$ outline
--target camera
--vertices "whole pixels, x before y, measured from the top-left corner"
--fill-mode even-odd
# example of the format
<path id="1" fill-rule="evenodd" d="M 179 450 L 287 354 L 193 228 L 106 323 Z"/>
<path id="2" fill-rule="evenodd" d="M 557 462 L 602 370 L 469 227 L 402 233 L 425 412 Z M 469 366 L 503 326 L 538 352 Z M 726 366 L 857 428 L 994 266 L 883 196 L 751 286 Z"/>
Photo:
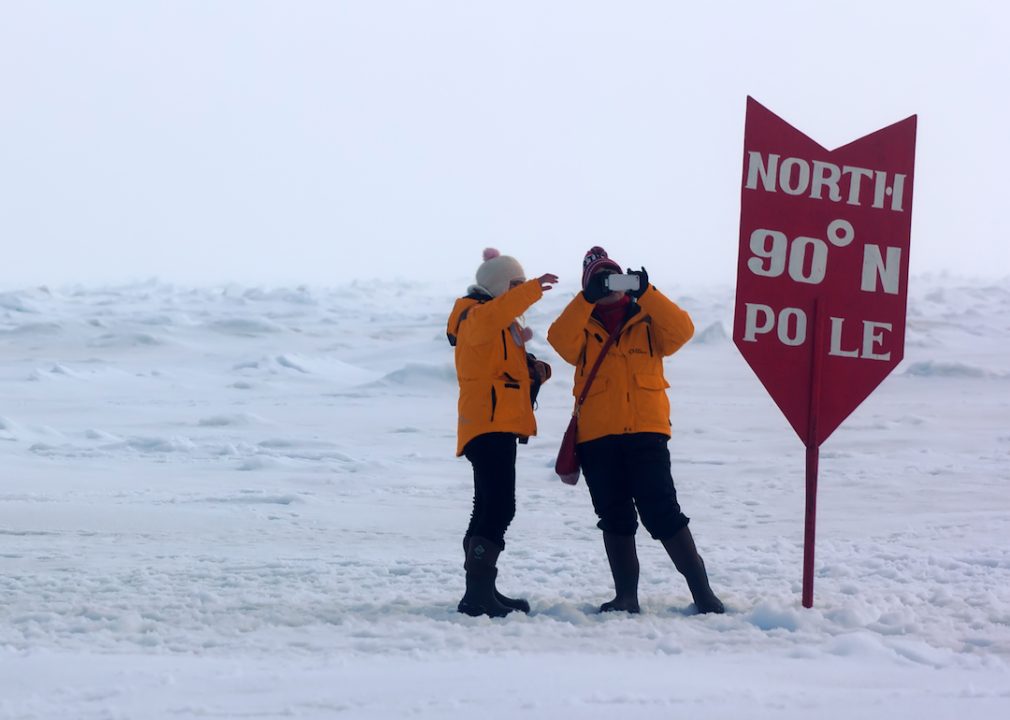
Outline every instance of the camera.
<path id="1" fill-rule="evenodd" d="M 640 281 L 641 279 L 639 275 L 626 275 L 617 273 L 608 275 L 605 281 L 605 287 L 609 292 L 622 291 L 636 291 L 640 289 Z"/>

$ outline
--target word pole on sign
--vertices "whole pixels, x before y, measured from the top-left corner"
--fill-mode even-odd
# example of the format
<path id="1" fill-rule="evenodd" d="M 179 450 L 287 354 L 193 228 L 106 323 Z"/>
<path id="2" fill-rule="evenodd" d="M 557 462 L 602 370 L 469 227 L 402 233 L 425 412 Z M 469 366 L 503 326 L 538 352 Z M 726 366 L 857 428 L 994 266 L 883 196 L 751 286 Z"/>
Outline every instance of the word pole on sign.
<path id="1" fill-rule="evenodd" d="M 819 447 L 903 358 L 914 167 L 916 120 L 915 115 L 830 152 L 748 97 L 743 160 L 739 254 L 733 336 L 736 345 L 806 447 L 806 495 L 802 604 L 809 608 L 813 603 L 814 553 Z"/>

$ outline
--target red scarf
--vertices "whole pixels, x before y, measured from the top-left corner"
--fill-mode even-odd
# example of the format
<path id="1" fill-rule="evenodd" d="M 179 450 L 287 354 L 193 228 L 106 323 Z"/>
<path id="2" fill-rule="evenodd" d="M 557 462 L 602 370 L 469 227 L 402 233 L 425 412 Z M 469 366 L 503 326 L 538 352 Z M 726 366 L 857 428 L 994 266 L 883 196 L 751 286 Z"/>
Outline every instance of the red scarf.
<path id="1" fill-rule="evenodd" d="M 626 295 L 612 305 L 596 305 L 594 312 L 604 325 L 609 335 L 613 335 L 625 317 L 626 312 L 630 303 L 630 298 Z"/>

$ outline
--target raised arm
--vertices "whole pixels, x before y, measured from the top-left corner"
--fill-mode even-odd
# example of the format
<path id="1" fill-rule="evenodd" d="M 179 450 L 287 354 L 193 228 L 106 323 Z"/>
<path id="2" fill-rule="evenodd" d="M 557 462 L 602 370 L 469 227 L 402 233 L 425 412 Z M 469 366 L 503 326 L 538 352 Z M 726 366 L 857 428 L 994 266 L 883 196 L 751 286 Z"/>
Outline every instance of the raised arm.
<path id="1" fill-rule="evenodd" d="M 650 284 L 647 289 L 638 300 L 639 306 L 652 317 L 652 328 L 656 331 L 660 353 L 664 356 L 672 355 L 691 339 L 694 333 L 694 326 L 688 313 Z"/>
<path id="2" fill-rule="evenodd" d="M 570 364 L 576 365 L 585 347 L 585 336 L 584 329 L 594 308 L 594 304 L 587 302 L 581 292 L 575 296 L 562 313 L 549 328 L 547 336 L 548 341 L 563 359 Z"/>
<path id="3" fill-rule="evenodd" d="M 528 308 L 542 297 L 543 290 L 539 279 L 531 279 L 496 298 L 480 305 L 474 306 L 467 315 L 471 321 L 468 325 L 470 342 L 476 345 L 487 343 L 496 339 L 500 331 L 508 327 L 515 318 L 525 313 Z"/>

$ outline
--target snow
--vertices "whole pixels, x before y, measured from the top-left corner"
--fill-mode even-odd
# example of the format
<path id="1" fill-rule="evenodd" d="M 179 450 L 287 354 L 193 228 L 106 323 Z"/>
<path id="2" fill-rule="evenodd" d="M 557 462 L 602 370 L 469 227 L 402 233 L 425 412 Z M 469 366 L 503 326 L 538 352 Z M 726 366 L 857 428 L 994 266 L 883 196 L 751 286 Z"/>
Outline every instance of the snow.
<path id="1" fill-rule="evenodd" d="M 921 275 L 911 280 L 906 360 L 821 448 L 815 607 L 800 606 L 804 449 L 731 343 L 733 288 L 656 282 L 694 316 L 698 337 L 667 363 L 675 435 L 670 444 L 678 492 L 727 615 L 698 616 L 683 582 L 657 543 L 640 531 L 642 615 L 593 613 L 613 593 L 609 571 L 585 485 L 565 487 L 553 473 L 553 460 L 572 405 L 570 373 L 544 340 L 547 327 L 576 289 L 562 284 L 527 313 L 532 350 L 556 371 L 539 396 L 539 436 L 519 448 L 517 510 L 500 563 L 500 589 L 529 597 L 533 612 L 492 621 L 454 612 L 463 588 L 461 537 L 469 515 L 471 467 L 455 455 L 456 383 L 444 325 L 453 300 L 467 283 L 355 282 L 332 288 L 181 287 L 155 281 L 120 287 L 9 290 L 0 294 L 0 710 L 1 718 L 310 717 L 658 718 L 680 713 L 707 718 L 1004 718 L 1010 713 L 1010 429 L 1010 283 Z"/>

